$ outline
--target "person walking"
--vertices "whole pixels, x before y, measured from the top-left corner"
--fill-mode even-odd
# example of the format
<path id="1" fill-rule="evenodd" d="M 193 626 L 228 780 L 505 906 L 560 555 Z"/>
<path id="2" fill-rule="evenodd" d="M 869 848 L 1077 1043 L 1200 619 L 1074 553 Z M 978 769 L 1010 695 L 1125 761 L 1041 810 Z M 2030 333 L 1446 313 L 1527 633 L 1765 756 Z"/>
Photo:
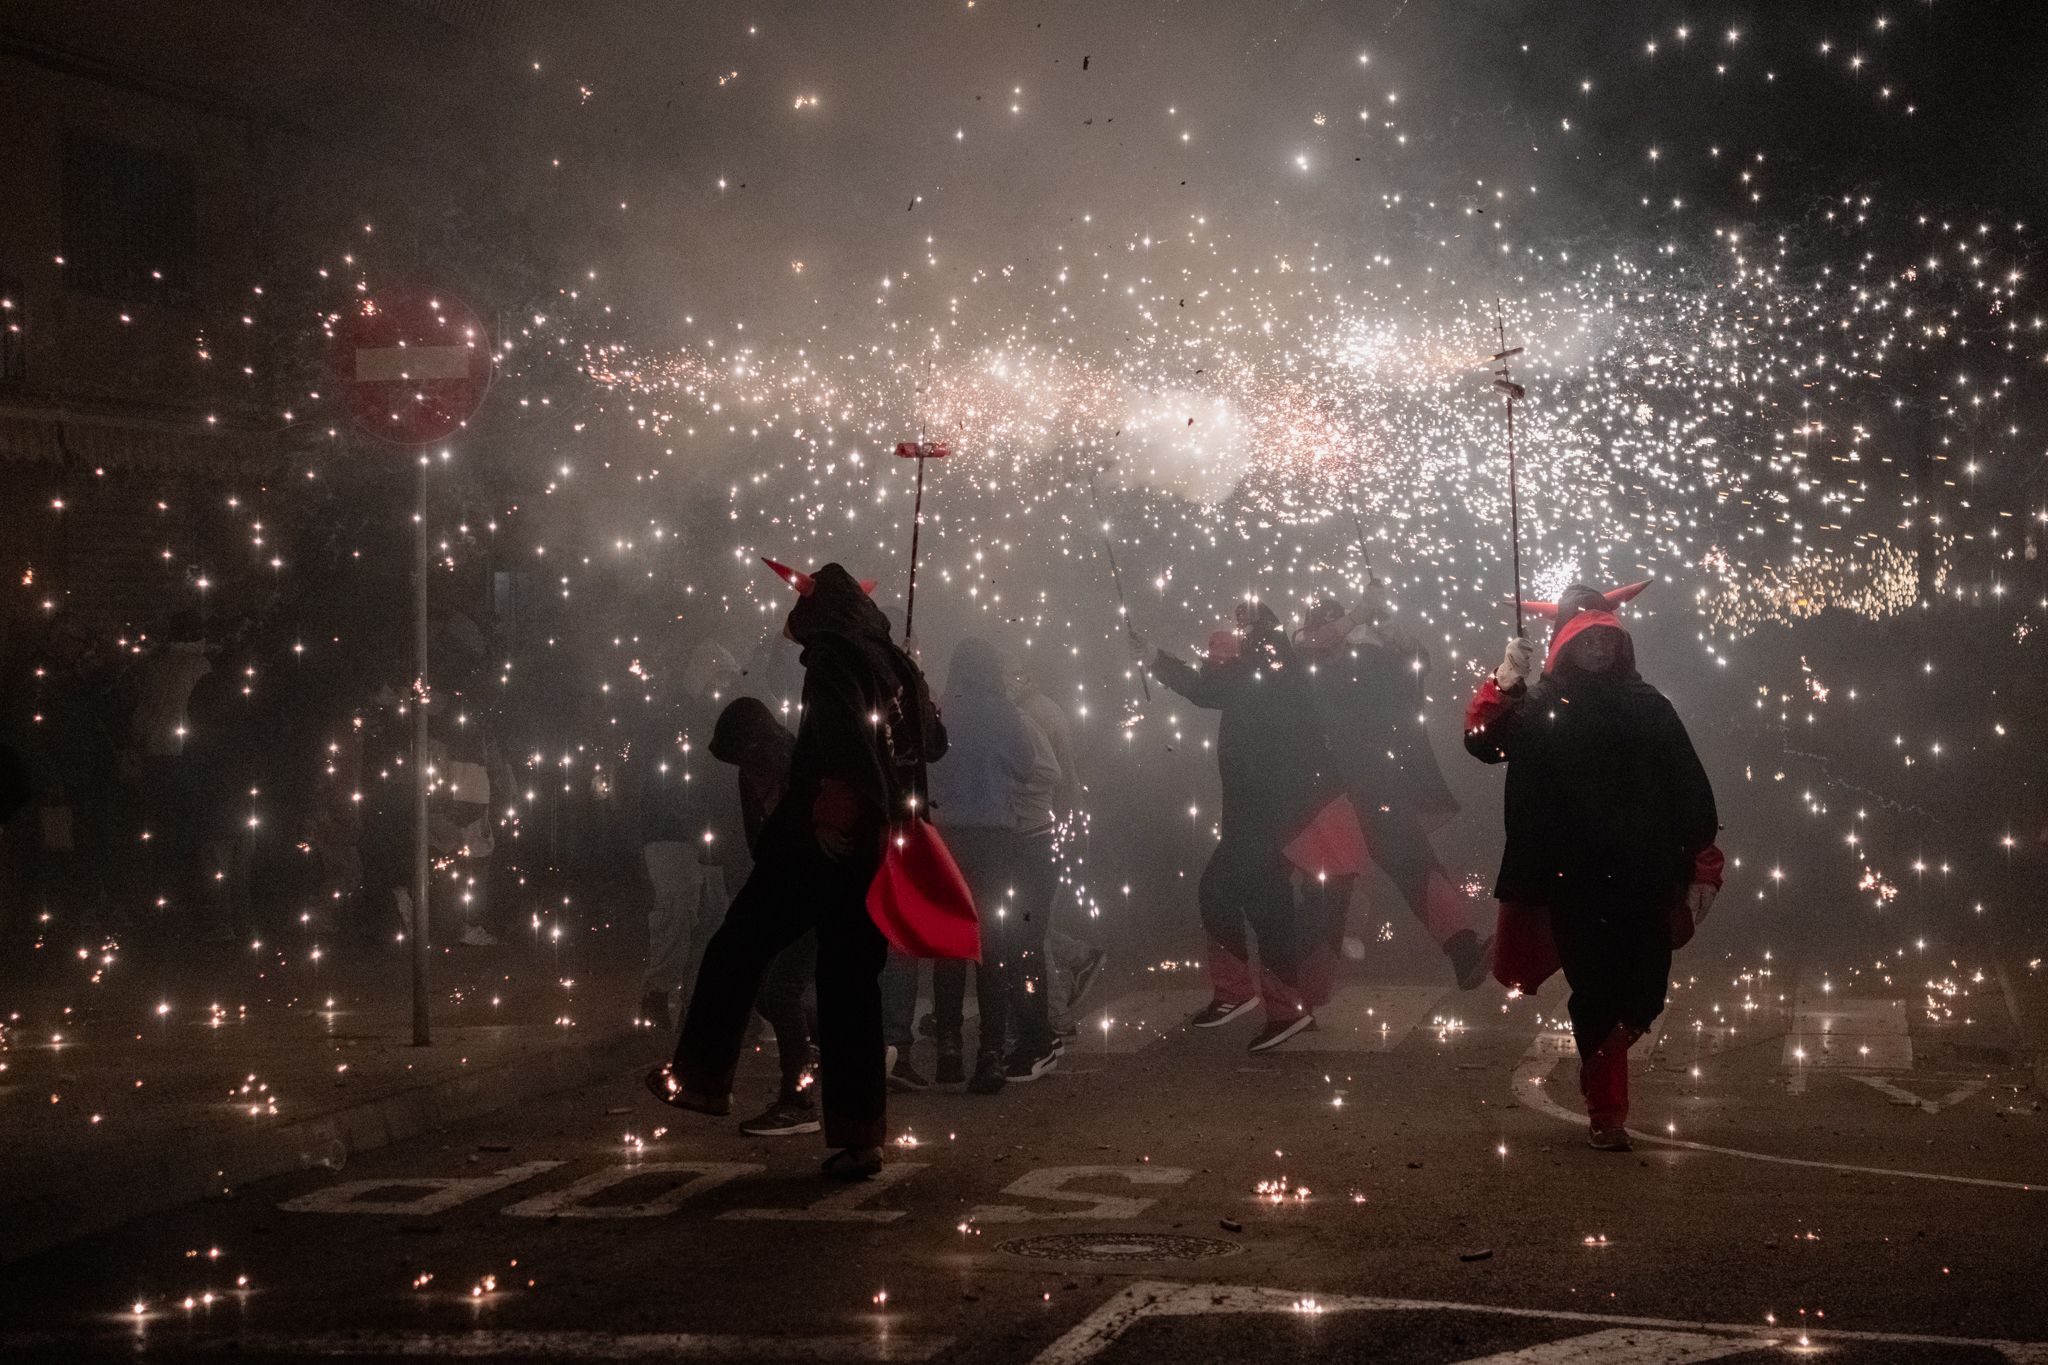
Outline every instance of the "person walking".
<path id="1" fill-rule="evenodd" d="M 1482 762 L 1508 765 L 1504 799 L 1506 841 L 1495 892 L 1501 903 L 1501 940 L 1519 945 L 1498 955 L 1496 974 L 1504 984 L 1531 991 L 1560 964 L 1571 992 L 1568 1003 L 1594 1148 L 1628 1151 L 1628 1049 L 1664 1010 L 1673 953 L 1709 910 L 1722 876 L 1713 790 L 1681 720 L 1668 700 L 1637 673 L 1633 642 L 1613 611 L 1643 586 L 1606 592 L 1574 584 L 1556 604 L 1528 604 L 1557 622 L 1543 667 L 1536 668 L 1534 642 L 1517 635 L 1467 707 L 1465 745 Z"/>
<path id="2" fill-rule="evenodd" d="M 816 1014 L 813 992 L 816 970 L 816 934 L 808 930 L 771 960 L 756 1000 L 756 1010 L 774 1029 L 780 1077 L 777 1097 L 764 1112 L 739 1124 L 741 1133 L 756 1137 L 787 1136 L 820 1131 L 821 1125 L 816 1098 Z M 760 699 L 742 696 L 719 712 L 708 748 L 713 759 L 735 768 L 745 845 L 749 854 L 757 850 L 763 829 L 786 790 L 795 739 Z M 726 865 L 729 870 L 737 865 L 730 856 Z"/>
<path id="3" fill-rule="evenodd" d="M 1234 628 L 1212 632 L 1205 664 L 1193 666 L 1131 634 L 1134 654 L 1162 683 L 1201 708 L 1219 711 L 1216 751 L 1221 785 L 1220 838 L 1203 871 L 1198 889 L 1213 999 L 1190 1020 L 1198 1028 L 1220 1027 L 1264 1003 L 1266 1024 L 1248 1045 L 1254 1053 L 1269 1050 L 1316 1026 L 1300 977 L 1304 948 L 1292 896 L 1292 868 L 1285 850 L 1339 789 L 1307 677 L 1277 617 L 1264 603 L 1250 598 L 1237 604 Z M 1257 938 L 1258 970 L 1253 972 L 1249 930 Z"/>
<path id="4" fill-rule="evenodd" d="M 1389 624 L 1386 605 L 1377 601 L 1369 595 L 1351 612 L 1337 598 L 1323 597 L 1312 606 L 1295 643 L 1311 673 L 1312 687 L 1332 750 L 1374 863 L 1384 872 L 1415 919 L 1446 956 L 1460 989 L 1476 989 L 1490 975 L 1490 945 L 1467 922 L 1467 907 L 1432 848 L 1429 835 L 1459 810 L 1436 761 L 1420 716 L 1422 678 L 1428 673 L 1428 654 Z M 1344 919 L 1356 878 L 1333 878 L 1309 891 L 1328 902 L 1327 931 L 1312 949 L 1313 975 L 1320 980 L 1331 976 L 1344 939 Z"/>
<path id="5" fill-rule="evenodd" d="M 971 889 L 981 926 L 982 956 L 974 971 L 979 1013 L 976 1062 L 967 1087 L 975 1094 L 996 1094 L 1006 1085 L 1010 1010 L 1023 992 L 1016 979 L 1025 965 L 1026 944 L 1034 927 L 1042 937 L 1043 915 L 1016 901 L 1023 875 L 1020 839 L 1015 825 L 1017 795 L 1032 770 L 1033 746 L 1028 724 L 1010 699 L 1000 653 L 987 640 L 972 636 L 958 643 L 950 660 L 944 706 L 950 744 L 947 762 L 931 775 L 932 814 Z M 932 967 L 939 1084 L 961 1080 L 966 962 L 941 959 Z M 1037 1027 L 1022 1019 L 1027 1034 L 1043 1034 L 1043 994 L 1037 996 Z M 1046 1050 L 1049 1039 L 1033 1035 L 1023 1041 L 1028 1048 Z"/>
<path id="6" fill-rule="evenodd" d="M 888 621 L 854 577 L 835 562 L 810 575 L 777 568 L 800 592 L 784 630 L 803 650 L 803 707 L 785 795 L 763 824 L 753 869 L 706 952 L 672 1062 L 648 1074 L 647 1087 L 663 1104 L 712 1115 L 726 1115 L 747 1018 L 770 960 L 809 930 L 816 930 L 823 1136 L 834 1151 L 822 1168 L 831 1178 L 866 1179 L 881 1171 L 887 1094 L 880 981 L 888 944 L 867 911 L 868 891 L 882 862 L 884 828 L 907 807 L 918 764 L 944 756 L 947 734 L 919 668 L 890 638 Z"/>

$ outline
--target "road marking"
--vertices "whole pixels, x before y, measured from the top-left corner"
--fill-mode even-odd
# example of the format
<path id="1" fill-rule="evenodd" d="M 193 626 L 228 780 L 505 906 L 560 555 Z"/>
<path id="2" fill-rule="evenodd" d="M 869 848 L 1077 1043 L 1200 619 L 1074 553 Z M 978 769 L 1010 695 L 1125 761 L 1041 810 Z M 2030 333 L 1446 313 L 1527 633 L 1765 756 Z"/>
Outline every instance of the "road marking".
<path id="1" fill-rule="evenodd" d="M 1861 1071 L 1910 1071 L 1913 1066 L 1913 1051 L 1904 999 L 1847 999 L 1832 997 L 1808 985 L 1797 992 L 1791 1024 L 1783 1046 L 1782 1065 L 1792 1071 L 1820 1068 Z"/>
<path id="2" fill-rule="evenodd" d="M 1467 1360 L 1458 1365 L 1686 1365 L 1775 1346 L 1774 1341 L 1640 1328 L 1611 1328 L 1598 1332 Z"/>
<path id="3" fill-rule="evenodd" d="M 720 1213 L 719 1218 L 729 1220 L 884 1223 L 903 1218 L 905 1210 L 878 1210 L 861 1207 L 868 1201 L 927 1167 L 921 1163 L 890 1163 L 868 1180 L 849 1184 L 807 1206 L 799 1208 L 741 1208 Z"/>
<path id="4" fill-rule="evenodd" d="M 2048 1365 L 2048 1345 L 2004 1340 L 1834 1329 L 1804 1329 L 1789 1333 L 1760 1331 L 1756 1325 L 1704 1322 L 1511 1307 L 1470 1303 L 1313 1294 L 1259 1287 L 1147 1281 L 1131 1284 L 1099 1307 L 1034 1358 L 1033 1365 L 1086 1365 L 1144 1318 L 1226 1314 L 1283 1313 L 1309 1317 L 1336 1312 L 1455 1312 L 1553 1322 L 1719 1336 L 1727 1354 L 1798 1346 L 1802 1339 L 1815 1343 L 1866 1343 L 1980 1348 L 2002 1352 L 2015 1365 Z M 1629 1357 L 1587 1357 L 1575 1353 L 1553 1359 L 1610 1361 Z M 1512 1353 L 1487 1360 L 1530 1360 Z"/>
<path id="5" fill-rule="evenodd" d="M 636 1163 L 604 1169 L 561 1189 L 534 1196 L 502 1209 L 503 1214 L 520 1217 L 607 1218 L 657 1217 L 671 1213 L 685 1201 L 743 1175 L 761 1172 L 766 1167 L 753 1163 L 685 1161 Z M 604 1190 L 637 1178 L 685 1172 L 695 1175 L 695 1179 L 683 1181 L 642 1202 L 627 1204 L 588 1204 L 588 1198 Z"/>
<path id="6" fill-rule="evenodd" d="M 1983 1089 L 1987 1081 L 1981 1078 L 1968 1081 L 1937 1101 L 1926 1098 L 1880 1076 L 1867 1074 L 1853 1074 L 1848 1078 L 1862 1083 L 1886 1095 L 1900 1104 L 1919 1108 L 1931 1114 L 1964 1101 Z"/>
<path id="7" fill-rule="evenodd" d="M 870 1332 L 809 1336 L 728 1335 L 700 1333 L 613 1333 L 574 1331 L 354 1332 L 293 1336 L 275 1332 L 177 1338 L 177 1354 L 220 1353 L 251 1359 L 351 1357 L 451 1359 L 628 1360 L 704 1359 L 717 1360 L 904 1362 L 931 1360 L 952 1345 L 951 1337 L 903 1336 L 880 1326 Z M 0 1337 L 7 1353 L 37 1351 L 48 1360 L 82 1345 L 120 1349 L 130 1355 L 143 1354 L 148 1343 L 145 1331 L 131 1329 L 99 1337 L 54 1333 L 18 1333 Z"/>
<path id="8" fill-rule="evenodd" d="M 1433 1010 L 1450 992 L 1448 987 L 1374 984 L 1347 987 L 1336 992 L 1331 1001 L 1315 1008 L 1318 1029 L 1291 1042 L 1288 1053 L 1346 1053 L 1391 1051 L 1429 1018 Z M 1120 995 L 1084 1023 L 1084 1035 L 1100 1034 L 1104 1051 L 1131 1054 L 1189 1030 L 1188 1018 L 1211 1000 L 1207 986 L 1157 986 Z M 1104 1016 L 1110 1021 L 1108 1030 L 1101 1029 Z M 1240 1022 L 1250 1025 L 1252 1015 Z"/>
<path id="9" fill-rule="evenodd" d="M 1637 1141 L 1779 1165 L 2028 1192 L 2048 1191 L 2048 1183 L 2011 1181 L 1797 1158 L 1678 1139 L 1631 1128 L 1628 1132 Z M 1512 1076 L 1512 1094 L 1527 1108 L 1583 1129 L 1586 1117 L 1568 1110 L 1551 1098 L 1547 1081 L 1559 1057 L 1554 1048 L 1545 1046 L 1543 1035 L 1539 1035 Z"/>
<path id="10" fill-rule="evenodd" d="M 303 1212 L 425 1216 L 439 1213 L 471 1200 L 520 1183 L 565 1164 L 554 1160 L 539 1160 L 504 1168 L 486 1177 L 399 1177 L 343 1182 L 279 1204 L 283 1211 Z M 410 1198 L 371 1198 L 380 1191 L 415 1191 Z"/>
<path id="11" fill-rule="evenodd" d="M 1113 1053 L 1137 1052 L 1188 1028 L 1187 1019 L 1210 1000 L 1212 994 L 1205 985 L 1148 988 L 1131 992 L 1111 1000 L 1104 1011 L 1088 1018 L 1083 1027 L 1083 1037 L 1091 1028 L 1100 1035 L 1104 1050 Z M 1105 1017 L 1108 1021 L 1107 1030 L 1102 1027 Z"/>
<path id="12" fill-rule="evenodd" d="M 1285 1050 L 1291 1053 L 1351 1052 L 1385 1052 L 1394 1049 L 1431 1016 L 1433 1010 L 1450 992 L 1448 987 L 1426 986 L 1372 985 L 1340 989 L 1329 1002 L 1314 1009 L 1318 1028 L 1293 1040 Z"/>
<path id="13" fill-rule="evenodd" d="M 980 1223 L 1011 1223 L 1042 1220 L 1133 1219 L 1156 1203 L 1155 1199 L 1097 1193 L 1066 1188 L 1069 1182 L 1085 1179 L 1121 1179 L 1135 1185 L 1178 1185 L 1186 1182 L 1192 1175 L 1191 1169 L 1147 1165 L 1100 1165 L 1054 1167 L 1031 1171 L 1006 1187 L 1001 1193 L 1017 1197 L 1084 1204 L 1084 1208 L 1055 1212 L 1035 1211 L 1020 1205 L 996 1204 L 976 1206 L 966 1216 Z"/>

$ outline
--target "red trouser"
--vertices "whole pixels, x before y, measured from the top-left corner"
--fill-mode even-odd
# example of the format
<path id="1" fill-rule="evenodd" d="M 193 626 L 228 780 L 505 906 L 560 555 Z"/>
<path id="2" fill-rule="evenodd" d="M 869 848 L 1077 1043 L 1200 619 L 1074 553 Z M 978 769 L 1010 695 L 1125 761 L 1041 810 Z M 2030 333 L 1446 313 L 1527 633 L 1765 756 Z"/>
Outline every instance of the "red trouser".
<path id="1" fill-rule="evenodd" d="M 1625 1128 L 1629 1106 L 1628 1050 L 1641 1033 L 1617 1024 L 1594 1050 L 1582 1057 L 1580 1068 L 1580 1087 L 1592 1126 L 1599 1129 Z"/>

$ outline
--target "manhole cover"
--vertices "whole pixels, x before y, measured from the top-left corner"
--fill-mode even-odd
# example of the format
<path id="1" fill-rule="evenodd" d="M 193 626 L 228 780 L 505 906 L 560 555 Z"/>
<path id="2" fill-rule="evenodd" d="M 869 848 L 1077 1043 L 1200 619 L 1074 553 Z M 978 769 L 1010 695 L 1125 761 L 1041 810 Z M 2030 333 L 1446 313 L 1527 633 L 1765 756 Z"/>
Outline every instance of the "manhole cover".
<path id="1" fill-rule="evenodd" d="M 1136 1234 L 1060 1234 L 1011 1239 L 998 1244 L 999 1251 L 1018 1256 L 1042 1259 L 1107 1262 L 1193 1260 L 1236 1254 L 1242 1250 L 1242 1244 L 1192 1236 L 1140 1233 Z"/>

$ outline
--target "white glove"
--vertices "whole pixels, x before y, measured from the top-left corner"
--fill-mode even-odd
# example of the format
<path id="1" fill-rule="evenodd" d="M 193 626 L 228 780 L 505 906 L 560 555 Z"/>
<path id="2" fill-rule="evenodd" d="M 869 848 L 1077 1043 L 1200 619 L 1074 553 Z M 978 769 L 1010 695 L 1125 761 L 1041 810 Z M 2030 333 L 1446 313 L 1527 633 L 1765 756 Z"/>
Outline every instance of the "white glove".
<path id="1" fill-rule="evenodd" d="M 1527 683 L 1534 676 L 1536 647 L 1533 641 L 1517 635 L 1508 642 L 1502 662 L 1493 675 L 1497 686 L 1504 690 L 1512 690 L 1515 686 Z"/>
<path id="2" fill-rule="evenodd" d="M 1134 662 L 1141 666 L 1149 664 L 1153 657 L 1154 651 L 1151 643 L 1134 628 L 1127 627 L 1126 638 Z"/>
<path id="3" fill-rule="evenodd" d="M 1707 916 L 1716 897 L 1719 888 L 1709 883 L 1694 882 L 1689 885 L 1686 895 L 1687 904 L 1695 926 L 1702 924 Z"/>

